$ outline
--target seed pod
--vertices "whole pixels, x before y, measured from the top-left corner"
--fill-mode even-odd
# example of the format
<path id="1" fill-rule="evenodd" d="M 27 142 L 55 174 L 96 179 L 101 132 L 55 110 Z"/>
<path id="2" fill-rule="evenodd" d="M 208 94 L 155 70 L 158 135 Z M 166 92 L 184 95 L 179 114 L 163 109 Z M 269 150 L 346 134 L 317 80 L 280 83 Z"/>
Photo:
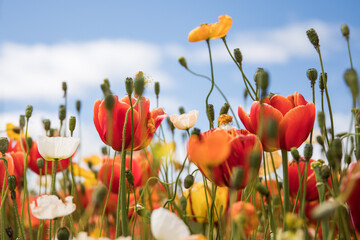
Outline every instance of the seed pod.
<path id="1" fill-rule="evenodd" d="M 304 150 L 304 157 L 306 161 L 309 161 L 311 158 L 313 154 L 313 148 L 312 144 L 306 144 Z"/>
<path id="2" fill-rule="evenodd" d="M 308 30 L 307 29 L 306 33 L 308 37 L 309 40 L 315 48 L 318 48 L 319 46 L 319 40 L 317 32 L 312 28 Z"/>
<path id="3" fill-rule="evenodd" d="M 42 158 L 38 158 L 37 161 L 37 166 L 40 170 L 41 169 L 44 167 L 44 159 Z"/>
<path id="4" fill-rule="evenodd" d="M 76 124 L 76 117 L 75 116 L 71 116 L 69 120 L 69 128 L 70 132 L 73 132 L 75 128 Z"/>
<path id="5" fill-rule="evenodd" d="M 299 162 L 300 156 L 298 151 L 296 147 L 292 147 L 291 149 L 291 153 L 294 159 L 298 162 Z"/>
<path id="6" fill-rule="evenodd" d="M 61 227 L 61 229 L 60 227 L 57 233 L 57 239 L 60 240 L 69 240 L 70 238 L 70 234 L 69 230 L 65 227 Z"/>
<path id="7" fill-rule="evenodd" d="M 31 116 L 33 111 L 33 106 L 32 105 L 28 105 L 26 108 L 25 112 L 25 116 L 28 120 Z"/>
<path id="8" fill-rule="evenodd" d="M 349 38 L 350 31 L 348 26 L 347 24 L 343 24 L 342 26 L 341 24 L 341 31 L 343 36 L 348 40 Z"/>
<path id="9" fill-rule="evenodd" d="M 135 79 L 134 83 L 135 89 L 135 94 L 140 97 L 143 93 L 145 88 L 145 80 L 143 72 L 139 71 L 136 76 Z"/>
<path id="10" fill-rule="evenodd" d="M 307 70 L 307 76 L 309 80 L 310 80 L 312 84 L 315 84 L 316 80 L 318 76 L 317 70 L 315 68 L 311 68 Z"/>
<path id="11" fill-rule="evenodd" d="M 4 155 L 7 151 L 9 147 L 9 141 L 7 137 L 0 137 L 0 152 Z"/>
<path id="12" fill-rule="evenodd" d="M 187 175 L 184 181 L 184 187 L 187 189 L 191 187 L 193 185 L 194 181 L 194 177 L 191 175 Z"/>

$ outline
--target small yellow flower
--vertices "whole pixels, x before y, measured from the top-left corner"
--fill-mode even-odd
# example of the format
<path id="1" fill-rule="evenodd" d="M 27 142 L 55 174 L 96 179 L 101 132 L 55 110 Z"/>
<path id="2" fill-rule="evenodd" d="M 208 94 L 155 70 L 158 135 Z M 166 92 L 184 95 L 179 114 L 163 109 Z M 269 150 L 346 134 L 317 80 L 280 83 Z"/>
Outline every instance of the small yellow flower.
<path id="1" fill-rule="evenodd" d="M 101 158 L 99 156 L 95 155 L 90 155 L 92 156 L 86 157 L 83 158 L 83 162 L 84 162 L 89 165 L 89 163 L 93 166 L 95 166 L 101 163 Z"/>

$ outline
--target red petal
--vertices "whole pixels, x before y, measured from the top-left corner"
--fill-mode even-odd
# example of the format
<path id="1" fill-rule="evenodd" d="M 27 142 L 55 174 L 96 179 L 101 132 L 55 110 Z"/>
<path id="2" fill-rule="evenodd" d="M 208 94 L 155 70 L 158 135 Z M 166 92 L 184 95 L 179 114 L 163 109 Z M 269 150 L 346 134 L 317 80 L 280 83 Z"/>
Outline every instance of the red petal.
<path id="1" fill-rule="evenodd" d="M 281 95 L 274 95 L 270 100 L 270 105 L 275 108 L 281 112 L 283 116 L 294 107 L 292 103 L 288 99 Z"/>
<path id="2" fill-rule="evenodd" d="M 298 147 L 305 141 L 309 134 L 313 126 L 315 119 L 315 106 L 313 103 L 309 103 L 304 106 L 300 106 L 296 107 L 291 110 L 286 114 L 281 122 L 279 127 L 280 135 L 280 145 L 281 149 L 289 151 L 293 147 Z"/>
<path id="3" fill-rule="evenodd" d="M 238 109 L 238 115 L 244 126 L 247 130 L 253 133 L 256 133 L 252 125 L 249 115 L 245 112 L 241 106 L 239 106 Z"/>

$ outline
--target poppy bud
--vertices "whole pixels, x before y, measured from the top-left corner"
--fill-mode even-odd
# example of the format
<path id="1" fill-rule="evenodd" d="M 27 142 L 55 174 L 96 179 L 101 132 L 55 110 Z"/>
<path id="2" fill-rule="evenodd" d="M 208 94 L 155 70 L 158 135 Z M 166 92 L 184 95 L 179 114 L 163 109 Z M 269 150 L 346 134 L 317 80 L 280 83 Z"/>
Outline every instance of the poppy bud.
<path id="1" fill-rule="evenodd" d="M 167 122 L 167 123 L 172 133 L 173 135 L 174 133 L 175 127 L 171 121 L 169 117 L 166 118 Z"/>
<path id="2" fill-rule="evenodd" d="M 66 109 L 64 105 L 60 105 L 59 110 L 58 116 L 60 121 L 63 121 L 66 117 Z"/>
<path id="3" fill-rule="evenodd" d="M 238 189 L 242 184 L 244 176 L 244 172 L 243 168 L 239 166 L 240 167 L 234 167 L 232 171 L 230 182 L 230 186 L 235 189 Z"/>
<path id="4" fill-rule="evenodd" d="M 294 159 L 298 162 L 299 162 L 300 156 L 298 151 L 296 147 L 292 147 L 291 149 L 291 153 Z"/>
<path id="5" fill-rule="evenodd" d="M 16 191 L 12 190 L 14 191 L 11 191 L 11 198 L 12 200 L 16 200 Z"/>
<path id="6" fill-rule="evenodd" d="M 156 96 L 158 97 L 160 90 L 160 83 L 159 82 L 155 82 L 154 88 Z"/>
<path id="7" fill-rule="evenodd" d="M 64 80 L 64 82 L 62 82 L 62 89 L 64 92 L 64 98 L 66 96 L 67 90 L 67 84 Z"/>
<path id="8" fill-rule="evenodd" d="M 247 89 L 245 87 L 243 95 L 245 101 L 247 99 L 248 95 L 249 94 Z"/>
<path id="9" fill-rule="evenodd" d="M 188 69 L 187 63 L 185 58 L 183 57 L 179 57 L 178 60 L 181 66 L 182 66 L 186 69 Z"/>
<path id="10" fill-rule="evenodd" d="M 325 129 L 325 116 L 324 112 L 320 111 L 319 111 L 317 115 L 318 123 L 319 126 L 321 130 Z"/>
<path id="11" fill-rule="evenodd" d="M 134 87 L 134 82 L 132 78 L 129 77 L 125 79 L 125 83 L 126 91 L 129 97 L 130 95 L 131 97 Z"/>
<path id="12" fill-rule="evenodd" d="M 326 156 L 328 160 L 329 164 L 332 168 L 336 168 L 337 162 L 335 160 L 335 156 L 334 152 L 332 148 L 332 145 L 327 152 L 326 155 Z"/>
<path id="13" fill-rule="evenodd" d="M 114 105 L 114 98 L 112 94 L 109 94 L 105 96 L 105 105 L 108 111 L 111 111 L 113 109 Z"/>
<path id="14" fill-rule="evenodd" d="M 107 155 L 108 153 L 106 145 L 105 147 L 104 145 L 101 149 L 101 151 L 103 155 Z"/>
<path id="15" fill-rule="evenodd" d="M 0 137 L 0 152 L 4 155 L 7 151 L 9 147 L 9 142 L 7 137 Z"/>
<path id="16" fill-rule="evenodd" d="M 100 186 L 96 188 L 95 189 L 92 195 L 92 202 L 95 206 L 96 207 L 100 206 L 101 202 L 102 204 L 107 194 L 107 190 L 105 186 Z"/>
<path id="17" fill-rule="evenodd" d="M 139 71 L 136 75 L 134 83 L 135 89 L 135 94 L 140 97 L 143 94 L 145 86 L 145 80 L 143 72 Z"/>
<path id="18" fill-rule="evenodd" d="M 348 40 L 349 38 L 350 31 L 348 26 L 347 24 L 343 24 L 342 26 L 341 24 L 341 31 L 343 36 Z"/>
<path id="19" fill-rule="evenodd" d="M 259 79 L 260 73 L 261 75 L 264 71 L 264 69 L 262 68 L 257 68 L 257 69 L 254 76 L 254 80 L 256 84 L 257 87 L 259 84 Z"/>
<path id="20" fill-rule="evenodd" d="M 61 227 L 61 229 L 60 227 L 57 233 L 57 239 L 60 240 L 66 240 L 70 239 L 70 234 L 69 230 L 65 227 Z"/>
<path id="21" fill-rule="evenodd" d="M 327 82 L 327 73 L 325 73 L 325 78 L 324 78 L 322 73 L 321 72 L 319 79 L 319 87 L 321 91 L 324 91 L 325 87 L 325 85 Z"/>
<path id="22" fill-rule="evenodd" d="M 320 172 L 322 179 L 326 181 L 329 177 L 330 175 L 330 170 L 329 166 L 325 165 L 321 166 Z"/>
<path id="23" fill-rule="evenodd" d="M 318 76 L 317 70 L 315 68 L 311 68 L 307 70 L 307 76 L 309 80 L 310 80 L 312 84 L 315 84 L 316 80 Z"/>
<path id="24" fill-rule="evenodd" d="M 134 177 L 131 171 L 130 170 L 126 170 L 125 172 L 125 176 L 128 182 L 131 186 L 134 186 Z"/>
<path id="25" fill-rule="evenodd" d="M 345 163 L 349 165 L 351 163 L 351 159 L 352 160 L 350 155 L 348 154 L 346 154 L 344 159 Z"/>
<path id="26" fill-rule="evenodd" d="M 100 86 L 104 95 L 105 96 L 111 94 L 111 92 L 107 84 L 106 83 L 102 83 Z"/>
<path id="27" fill-rule="evenodd" d="M 180 106 L 179 109 L 178 109 L 180 114 L 184 114 L 185 112 L 185 110 L 183 106 Z"/>
<path id="28" fill-rule="evenodd" d="M 316 141 L 322 146 L 324 146 L 324 142 L 322 136 L 318 135 L 316 138 Z"/>
<path id="29" fill-rule="evenodd" d="M 268 197 L 270 193 L 268 189 L 262 184 L 261 183 L 257 183 L 255 187 L 256 191 L 257 191 L 262 195 Z"/>
<path id="30" fill-rule="evenodd" d="M 311 158 L 313 154 L 313 148 L 312 144 L 306 144 L 304 150 L 304 157 L 306 161 L 309 161 Z"/>
<path id="31" fill-rule="evenodd" d="M 250 164 L 251 168 L 255 171 L 259 171 L 258 170 L 260 166 L 261 161 L 261 157 L 258 152 L 258 151 L 255 150 L 254 149 L 250 155 Z"/>
<path id="32" fill-rule="evenodd" d="M 49 132 L 49 136 L 52 137 L 54 136 L 55 130 L 54 128 L 50 128 Z"/>
<path id="33" fill-rule="evenodd" d="M 25 112 L 25 116 L 28 120 L 31 116 L 33 111 L 33 106 L 32 105 L 28 105 L 26 108 Z"/>
<path id="34" fill-rule="evenodd" d="M 340 161 L 341 161 L 342 157 L 342 143 L 340 139 L 338 138 L 337 138 L 333 140 L 331 144 L 336 158 Z"/>
<path id="35" fill-rule="evenodd" d="M 201 131 L 199 130 L 201 129 L 195 128 L 194 127 L 191 133 L 191 135 L 195 135 L 200 136 Z"/>
<path id="36" fill-rule="evenodd" d="M 33 141 L 32 143 L 32 139 L 33 138 L 29 137 L 26 139 L 29 149 L 31 149 L 32 145 Z"/>
<path id="37" fill-rule="evenodd" d="M 16 179 L 15 175 L 9 175 L 8 177 L 8 181 L 9 189 L 10 191 L 14 191 L 16 187 Z"/>
<path id="38" fill-rule="evenodd" d="M 350 89 L 353 95 L 356 96 L 358 95 L 359 91 L 358 81 L 358 77 L 356 71 L 352 69 L 347 69 L 344 74 L 344 78 L 346 83 Z"/>
<path id="39" fill-rule="evenodd" d="M 146 213 L 147 209 L 145 209 L 142 205 L 138 204 L 136 207 L 136 211 L 138 215 L 142 217 L 146 216 Z"/>
<path id="40" fill-rule="evenodd" d="M 242 65 L 243 56 L 242 55 L 241 50 L 240 52 L 239 48 L 235 48 L 234 51 L 234 55 L 237 62 L 241 65 Z"/>
<path id="41" fill-rule="evenodd" d="M 41 169 L 44 167 L 44 159 L 42 158 L 38 158 L 37 161 L 37 166 L 40 170 Z"/>
<path id="42" fill-rule="evenodd" d="M 261 72 L 260 71 L 258 79 L 259 81 L 258 80 L 259 85 L 263 92 L 267 92 L 266 91 L 268 87 L 269 81 L 269 74 L 265 71 Z"/>
<path id="43" fill-rule="evenodd" d="M 78 113 L 80 113 L 81 107 L 81 102 L 82 101 L 78 100 L 76 102 L 76 109 Z"/>
<path id="44" fill-rule="evenodd" d="M 318 48 L 319 46 L 319 40 L 317 32 L 312 28 L 308 30 L 307 29 L 306 33 L 308 37 L 309 40 L 315 48 Z"/>
<path id="45" fill-rule="evenodd" d="M 51 125 L 51 121 L 48 119 L 44 119 L 43 121 L 43 125 L 46 132 L 47 131 L 49 130 Z"/>
<path id="46" fill-rule="evenodd" d="M 103 82 L 106 86 L 109 90 L 110 88 L 110 83 L 108 78 L 105 78 L 103 81 Z"/>
<path id="47" fill-rule="evenodd" d="M 10 239 L 13 239 L 14 234 L 13 229 L 9 226 L 8 228 L 7 226 L 5 230 L 7 234 Z"/>
<path id="48" fill-rule="evenodd" d="M 187 200 L 183 194 L 180 199 L 181 208 L 184 212 L 186 210 L 187 204 Z"/>
<path id="49" fill-rule="evenodd" d="M 70 132 L 73 132 L 75 128 L 76 124 L 76 117 L 75 116 L 71 116 L 69 120 L 69 128 Z"/>
<path id="50" fill-rule="evenodd" d="M 219 115 L 226 114 L 228 113 L 230 106 L 228 103 L 224 103 L 224 104 L 221 108 Z"/>
<path id="51" fill-rule="evenodd" d="M 187 189 L 191 187 L 193 185 L 194 181 L 194 177 L 191 175 L 187 175 L 184 180 L 184 187 Z"/>
<path id="52" fill-rule="evenodd" d="M 214 106 L 212 104 L 208 104 L 207 111 L 207 113 L 209 121 L 213 122 L 215 117 L 214 114 Z"/>

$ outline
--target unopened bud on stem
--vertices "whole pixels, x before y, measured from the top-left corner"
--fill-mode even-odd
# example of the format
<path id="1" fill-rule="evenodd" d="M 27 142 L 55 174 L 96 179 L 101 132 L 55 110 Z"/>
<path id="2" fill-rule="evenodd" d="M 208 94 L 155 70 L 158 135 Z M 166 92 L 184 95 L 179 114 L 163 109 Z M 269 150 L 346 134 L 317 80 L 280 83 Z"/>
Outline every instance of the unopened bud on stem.
<path id="1" fill-rule="evenodd" d="M 178 60 L 181 66 L 182 66 L 187 69 L 188 69 L 187 63 L 185 58 L 183 57 L 179 57 Z"/>
<path id="2" fill-rule="evenodd" d="M 319 38 L 317 32 L 312 28 L 306 31 L 306 33 L 307 35 L 309 40 L 316 49 L 318 49 L 319 45 Z"/>
<path id="3" fill-rule="evenodd" d="M 240 48 L 235 48 L 234 51 L 234 56 L 236 60 L 239 64 L 239 65 L 243 65 L 242 64 L 243 57 L 241 52 L 239 49 Z"/>
<path id="4" fill-rule="evenodd" d="M 32 105 L 28 105 L 26 108 L 25 112 L 25 116 L 28 120 L 31 116 L 33 111 L 33 106 Z"/>
<path id="5" fill-rule="evenodd" d="M 128 96 L 131 96 L 134 88 L 134 83 L 132 78 L 129 77 L 125 79 L 126 93 L 127 91 Z"/>
<path id="6" fill-rule="evenodd" d="M 341 24 L 341 31 L 343 36 L 348 40 L 349 38 L 350 31 L 348 26 L 347 24 L 343 24 L 342 26 Z"/>

